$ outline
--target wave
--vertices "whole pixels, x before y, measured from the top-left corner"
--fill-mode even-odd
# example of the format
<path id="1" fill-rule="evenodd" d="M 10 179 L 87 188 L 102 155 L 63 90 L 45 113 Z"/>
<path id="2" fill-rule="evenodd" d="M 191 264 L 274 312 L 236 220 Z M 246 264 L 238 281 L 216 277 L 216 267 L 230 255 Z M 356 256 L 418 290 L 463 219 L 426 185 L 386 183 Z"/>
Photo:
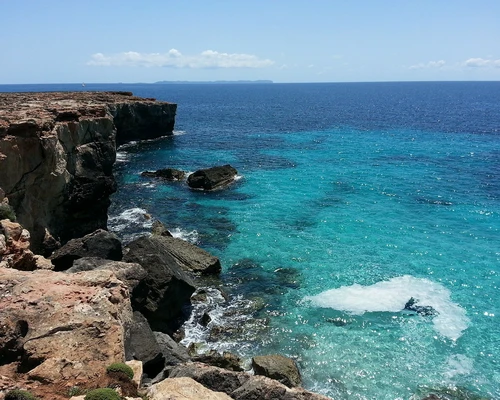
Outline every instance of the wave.
<path id="1" fill-rule="evenodd" d="M 169 229 L 169 231 L 173 237 L 181 239 L 189 242 L 193 244 L 197 243 L 198 241 L 199 236 L 197 231 L 195 230 L 189 231 L 181 229 L 183 228 L 175 227 L 177 228 Z"/>
<path id="2" fill-rule="evenodd" d="M 461 336 L 463 331 L 468 328 L 470 320 L 466 316 L 466 311 L 457 304 L 452 302 L 450 296 L 450 291 L 440 284 L 426 279 L 405 275 L 376 283 L 372 285 L 366 286 L 355 284 L 325 291 L 315 296 L 307 296 L 303 299 L 318 307 L 334 309 L 360 315 L 366 312 L 401 312 L 410 298 L 418 299 L 418 305 L 430 306 L 439 314 L 432 318 L 435 330 L 444 336 L 455 341 Z"/>
<path id="3" fill-rule="evenodd" d="M 133 208 L 122 211 L 120 214 L 108 217 L 108 226 L 109 230 L 120 235 L 125 243 L 133 240 L 138 237 L 150 234 L 153 223 L 153 220 L 146 210 L 138 207 Z"/>

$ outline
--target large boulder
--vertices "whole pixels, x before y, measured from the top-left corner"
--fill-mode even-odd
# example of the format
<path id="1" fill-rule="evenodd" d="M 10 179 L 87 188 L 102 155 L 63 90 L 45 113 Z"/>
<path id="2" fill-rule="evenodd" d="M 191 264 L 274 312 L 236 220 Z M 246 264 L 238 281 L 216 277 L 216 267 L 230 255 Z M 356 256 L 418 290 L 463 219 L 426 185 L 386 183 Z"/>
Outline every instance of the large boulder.
<path id="1" fill-rule="evenodd" d="M 289 387 L 296 387 L 301 386 L 301 378 L 299 370 L 294 360 L 281 355 L 276 354 L 274 355 L 257 356 L 252 358 L 252 366 L 256 375 L 263 375 L 278 381 Z"/>
<path id="2" fill-rule="evenodd" d="M 162 169 L 154 171 L 145 171 L 141 173 L 141 176 L 148 177 L 156 178 L 160 178 L 169 181 L 177 181 L 182 180 L 184 179 L 186 174 L 184 171 L 171 168 L 165 168 L 167 169 Z"/>
<path id="3" fill-rule="evenodd" d="M 95 257 L 84 257 L 74 261 L 73 266 L 64 272 L 69 273 L 75 273 L 94 270 L 108 270 L 113 272 L 117 277 L 119 279 L 126 284 L 129 288 L 131 290 L 137 286 L 141 280 L 147 276 L 145 269 L 140 265 L 136 263 L 130 263 L 118 261 L 114 261 Z"/>
<path id="4" fill-rule="evenodd" d="M 313 393 L 301 388 L 290 388 L 275 380 L 262 376 L 257 376 L 242 372 L 235 372 L 220 368 L 199 363 L 194 362 L 173 367 L 169 372 L 169 378 L 184 377 L 189 377 L 200 383 L 204 386 L 214 391 L 218 391 L 226 393 L 234 400 L 273 400 L 277 399 L 290 400 L 332 400 L 325 396 Z"/>
<path id="5" fill-rule="evenodd" d="M 136 311 L 133 315 L 133 319 L 129 330 L 127 339 L 125 343 L 125 354 L 127 360 L 138 360 L 143 362 L 143 371 L 150 377 L 154 377 L 160 373 L 165 364 L 165 359 L 157 342 L 154 334 L 149 326 L 148 322 L 143 315 Z"/>
<path id="6" fill-rule="evenodd" d="M 184 240 L 177 238 L 165 236 L 158 237 L 165 249 L 177 262 L 185 271 L 203 275 L 212 274 L 218 274 L 221 270 L 221 265 L 219 259 L 201 248 Z"/>
<path id="7" fill-rule="evenodd" d="M 141 312 L 147 319 L 153 330 L 169 333 L 178 328 L 172 325 L 182 313 L 183 306 L 189 303 L 190 297 L 195 290 L 195 286 L 192 280 L 182 269 L 165 247 L 160 237 L 152 236 L 139 238 L 128 244 L 124 252 L 123 261 L 137 263 L 141 265 L 147 272 L 147 277 L 141 281 L 132 294 L 132 304 L 135 310 Z"/>
<path id="8" fill-rule="evenodd" d="M 155 337 L 158 344 L 165 359 L 165 365 L 169 366 L 178 364 L 189 361 L 190 357 L 186 348 L 178 343 L 167 334 L 162 332 L 154 332 Z"/>
<path id="9" fill-rule="evenodd" d="M 195 189 L 212 190 L 218 189 L 228 185 L 233 182 L 237 174 L 237 170 L 228 164 L 221 166 L 216 166 L 211 168 L 199 170 L 188 176 L 187 182 L 190 187 Z"/>
<path id="10" fill-rule="evenodd" d="M 111 271 L 99 270 L 76 274 L 69 274 L 40 270 L 28 272 L 0 268 L 0 360 L 4 366 L 1 373 L 22 378 L 19 374 L 26 374 L 29 378 L 48 383 L 61 384 L 65 387 L 87 384 L 98 377 L 110 363 L 125 360 L 124 348 L 125 327 L 131 323 L 132 315 L 128 289 Z M 12 365 L 11 369 L 6 367 Z"/>
<path id="11" fill-rule="evenodd" d="M 44 268 L 43 261 L 48 261 L 39 256 L 35 256 L 30 249 L 30 233 L 19 224 L 8 219 L 0 220 L 0 267 L 8 268 L 12 268 L 25 271 L 32 271 L 38 268 Z"/>
<path id="12" fill-rule="evenodd" d="M 95 257 L 118 261 L 122 260 L 122 247 L 121 242 L 117 235 L 102 229 L 99 229 L 94 232 L 77 239 L 72 239 L 63 246 L 54 252 L 50 257 L 55 267 L 55 270 L 60 271 L 68 269 L 72 267 L 74 261 L 83 257 Z"/>
<path id="13" fill-rule="evenodd" d="M 185 377 L 177 378 L 166 379 L 158 383 L 153 385 L 148 389 L 147 393 L 149 400 L 231 400 L 231 398 L 226 394 L 219 392 L 215 392 L 205 387 L 191 378 Z"/>

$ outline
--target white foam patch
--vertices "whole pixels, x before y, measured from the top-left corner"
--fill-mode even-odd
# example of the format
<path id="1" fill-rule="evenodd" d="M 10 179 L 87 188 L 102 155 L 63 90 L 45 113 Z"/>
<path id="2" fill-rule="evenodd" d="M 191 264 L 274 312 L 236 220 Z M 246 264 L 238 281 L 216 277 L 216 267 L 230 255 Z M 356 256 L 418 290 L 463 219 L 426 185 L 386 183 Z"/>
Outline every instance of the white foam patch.
<path id="1" fill-rule="evenodd" d="M 363 286 L 358 284 L 325 291 L 315 296 L 307 296 L 303 299 L 310 301 L 313 305 L 324 308 L 329 308 L 361 315 L 366 312 L 398 312 L 404 309 L 406 302 L 412 297 L 418 300 L 418 305 L 433 307 L 439 314 L 433 318 L 434 327 L 440 334 L 453 340 L 457 340 L 469 325 L 469 320 L 464 309 L 451 301 L 450 291 L 440 284 L 429 280 L 406 275 L 367 286 Z"/>
<path id="2" fill-rule="evenodd" d="M 127 209 L 118 215 L 109 217 L 108 222 L 111 231 L 119 232 L 128 229 L 134 228 L 151 229 L 153 222 L 153 220 L 146 210 L 141 208 L 136 207 L 136 208 Z"/>
<path id="3" fill-rule="evenodd" d="M 129 160 L 130 159 L 130 155 L 127 152 L 123 151 L 118 151 L 116 154 L 116 162 L 125 162 Z"/>
<path id="4" fill-rule="evenodd" d="M 180 131 L 174 130 L 173 133 L 174 136 L 178 136 L 183 135 L 187 133 L 186 131 L 178 130 Z"/>
<path id="5" fill-rule="evenodd" d="M 189 231 L 181 229 L 183 228 L 175 227 L 177 228 L 169 229 L 169 231 L 173 237 L 181 239 L 189 242 L 193 244 L 197 243 L 198 241 L 199 236 L 197 231 L 195 230 Z"/>

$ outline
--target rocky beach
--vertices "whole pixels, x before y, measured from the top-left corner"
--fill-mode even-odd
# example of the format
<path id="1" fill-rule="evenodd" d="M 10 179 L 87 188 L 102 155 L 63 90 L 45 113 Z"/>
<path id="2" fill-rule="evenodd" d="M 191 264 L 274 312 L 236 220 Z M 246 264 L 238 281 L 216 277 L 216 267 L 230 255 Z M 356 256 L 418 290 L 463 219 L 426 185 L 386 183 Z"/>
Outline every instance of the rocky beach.
<path id="1" fill-rule="evenodd" d="M 198 352 L 196 346 L 185 348 L 177 342 L 183 337 L 179 327 L 188 317 L 193 304 L 206 302 L 206 286 L 219 291 L 218 277 L 221 267 L 219 259 L 199 247 L 172 236 L 160 221 L 154 221 L 152 234 L 123 244 L 121 238 L 106 229 L 110 196 L 118 188 L 113 174 L 117 144 L 172 135 L 177 104 L 136 97 L 129 92 L 0 93 L 0 399 L 15 389 L 28 390 L 41 399 L 84 398 L 87 390 L 111 386 L 126 398 L 173 399 L 298 399 L 319 400 L 328 398 L 302 389 L 300 372 L 294 360 L 277 354 L 252 357 L 252 372 L 244 371 L 244 363 L 235 354 L 210 351 Z M 195 190 L 219 190 L 236 178 L 237 171 L 228 164 L 195 172 L 187 183 Z M 132 381 L 105 372 L 115 362 L 126 362 L 135 370 Z M 165 172 L 148 173 L 163 180 Z M 178 176 L 175 171 L 168 171 L 167 176 L 175 180 Z M 201 323 L 208 323 L 209 315 L 203 315 Z"/>

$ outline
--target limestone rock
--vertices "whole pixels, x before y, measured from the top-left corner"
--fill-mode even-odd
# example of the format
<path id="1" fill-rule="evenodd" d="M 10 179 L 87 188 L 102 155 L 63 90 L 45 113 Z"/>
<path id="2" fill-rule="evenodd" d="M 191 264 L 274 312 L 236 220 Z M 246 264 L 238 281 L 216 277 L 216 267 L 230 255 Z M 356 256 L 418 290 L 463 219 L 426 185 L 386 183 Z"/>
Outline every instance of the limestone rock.
<path id="1" fill-rule="evenodd" d="M 177 262 L 185 271 L 201 274 L 218 274 L 221 270 L 221 265 L 219 259 L 201 248 L 181 239 L 172 237 L 160 237 L 158 239 L 162 244 L 165 249 Z"/>
<path id="2" fill-rule="evenodd" d="M 152 235 L 163 236 L 172 237 L 172 234 L 169 232 L 164 224 L 158 220 L 154 220 L 151 231 Z"/>
<path id="3" fill-rule="evenodd" d="M 83 236 L 100 228 L 106 228 L 109 197 L 117 188 L 112 169 L 116 155 L 116 143 L 161 136 L 172 132 L 175 120 L 176 105 L 151 99 L 142 99 L 125 92 L 49 92 L 43 93 L 0 93 L 0 172 L 0 185 L 3 197 L 7 195 L 20 223 L 31 232 L 34 251 L 47 255 L 43 243 L 46 228 L 56 239 L 64 243 L 70 239 Z"/>
<path id="4" fill-rule="evenodd" d="M 79 239 L 73 239 L 57 250 L 50 257 L 55 267 L 55 270 L 60 271 L 68 269 L 72 266 L 74 261 L 83 257 L 96 257 L 118 261 L 122 260 L 122 247 L 121 242 L 116 234 L 100 229 Z"/>
<path id="5" fill-rule="evenodd" d="M 219 392 L 215 392 L 206 388 L 191 378 L 183 377 L 185 378 L 172 378 L 166 379 L 152 386 L 149 389 L 147 393 L 150 400 L 228 400 L 232 399 L 226 394 Z"/>
<path id="6" fill-rule="evenodd" d="M 277 399 L 292 400 L 331 400 L 327 397 L 313 393 L 301 388 L 289 388 L 277 381 L 263 376 L 256 376 L 243 372 L 235 372 L 195 362 L 175 366 L 169 372 L 169 378 L 184 377 L 189 377 L 195 380 L 211 390 L 224 392 L 236 400 L 259 400 L 264 399 L 273 400 Z"/>
<path id="7" fill-rule="evenodd" d="M 195 189 L 212 190 L 219 189 L 233 182 L 237 174 L 237 170 L 228 164 L 221 166 L 216 166 L 211 168 L 199 170 L 188 176 L 187 182 L 190 187 Z"/>
<path id="8" fill-rule="evenodd" d="M 142 279 L 144 279 L 147 275 L 146 271 L 138 263 L 129 263 L 104 259 L 96 257 L 85 257 L 75 260 L 72 267 L 65 271 L 67 273 L 75 273 L 99 269 L 112 271 L 122 282 L 126 283 L 130 290 L 136 287 Z"/>
<path id="9" fill-rule="evenodd" d="M 65 386 L 71 384 L 75 385 L 93 380 L 105 370 L 106 366 L 116 361 L 124 361 L 124 327 L 130 324 L 132 317 L 128 288 L 111 272 L 103 270 L 90 271 L 78 274 L 68 274 L 42 270 L 27 272 L 8 269 L 0 269 L 0 331 L 0 357 L 5 365 L 21 359 L 17 372 L 27 373 L 32 377 L 48 383 L 64 382 Z"/>
<path id="10" fill-rule="evenodd" d="M 301 378 L 299 370 L 294 360 L 284 356 L 276 354 L 276 355 L 255 356 L 252 360 L 252 366 L 256 375 L 263 375 L 278 381 L 289 387 L 294 387 L 301 386 Z"/>
<path id="11" fill-rule="evenodd" d="M 132 368 L 133 372 L 134 372 L 134 376 L 132 380 L 136 385 L 138 389 L 140 388 L 142 380 L 143 370 L 143 365 L 141 361 L 137 360 L 130 360 L 125 362 L 125 364 Z"/>
<path id="12" fill-rule="evenodd" d="M 168 333 L 176 329 L 170 324 L 181 315 L 183 306 L 188 303 L 191 295 L 195 291 L 195 286 L 191 279 L 181 268 L 162 243 L 157 236 L 139 238 L 128 244 L 124 252 L 123 261 L 137 263 L 141 265 L 147 272 L 147 277 L 141 281 L 132 294 L 132 304 L 134 309 L 142 313 L 146 318 L 154 331 L 160 331 Z"/>
<path id="13" fill-rule="evenodd" d="M 193 361 L 199 362 L 233 371 L 243 371 L 243 368 L 241 366 L 241 359 L 237 356 L 229 352 L 224 352 L 221 354 L 214 350 L 212 350 L 207 353 L 194 356 Z"/>
<path id="14" fill-rule="evenodd" d="M 37 269 L 37 261 L 33 253 L 29 250 L 30 244 L 30 233 L 18 223 L 5 219 L 0 221 L 0 267 L 19 269 L 17 270 L 31 271 Z"/>
<path id="15" fill-rule="evenodd" d="M 167 169 L 162 169 L 152 172 L 154 171 L 145 171 L 141 173 L 141 176 L 147 177 L 160 178 L 169 181 L 179 181 L 184 179 L 186 174 L 184 171 L 171 168 L 165 168 Z"/>

